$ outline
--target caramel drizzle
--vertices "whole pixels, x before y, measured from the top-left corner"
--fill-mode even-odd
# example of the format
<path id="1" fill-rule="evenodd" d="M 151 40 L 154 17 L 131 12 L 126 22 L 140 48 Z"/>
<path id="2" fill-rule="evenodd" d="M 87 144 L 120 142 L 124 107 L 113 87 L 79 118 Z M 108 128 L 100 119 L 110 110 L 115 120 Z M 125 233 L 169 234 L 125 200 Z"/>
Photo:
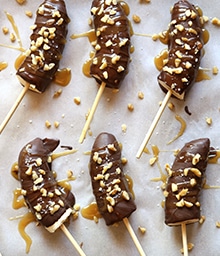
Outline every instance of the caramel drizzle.
<path id="1" fill-rule="evenodd" d="M 179 131 L 177 135 L 171 140 L 166 144 L 171 144 L 172 142 L 176 140 L 183 135 L 184 132 L 186 128 L 186 123 L 184 119 L 180 116 L 179 115 L 175 115 L 175 119 L 180 122 L 181 126 Z"/>
<path id="2" fill-rule="evenodd" d="M 15 21 L 14 20 L 13 16 L 10 13 L 6 12 L 5 13 L 7 17 L 7 18 L 11 24 L 14 32 L 16 36 L 18 44 L 19 44 L 19 47 L 17 47 L 10 45 L 0 44 L 0 46 L 8 48 L 10 48 L 21 51 L 21 52 L 25 52 L 25 49 L 23 47 L 19 32 L 18 28 Z"/>

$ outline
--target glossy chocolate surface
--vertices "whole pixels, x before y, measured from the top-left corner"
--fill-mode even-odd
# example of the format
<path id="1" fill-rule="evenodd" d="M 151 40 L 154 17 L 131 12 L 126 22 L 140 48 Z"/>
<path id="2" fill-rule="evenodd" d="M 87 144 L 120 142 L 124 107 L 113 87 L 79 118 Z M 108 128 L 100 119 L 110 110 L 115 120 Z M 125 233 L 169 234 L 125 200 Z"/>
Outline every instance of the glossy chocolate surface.
<path id="1" fill-rule="evenodd" d="M 163 91 L 171 90 L 173 95 L 179 99 L 184 99 L 184 94 L 194 82 L 197 74 L 201 59 L 203 46 L 202 31 L 203 26 L 201 22 L 199 14 L 195 6 L 191 4 L 185 0 L 181 0 L 176 3 L 172 9 L 171 14 L 171 20 L 168 31 L 169 35 L 168 46 L 168 58 L 166 63 L 158 77 L 158 81 L 160 86 Z"/>
<path id="2" fill-rule="evenodd" d="M 171 169 L 172 173 L 168 180 L 166 190 L 168 193 L 165 200 L 165 223 L 168 225 L 178 225 L 182 222 L 191 223 L 198 221 L 200 218 L 200 208 L 199 197 L 205 175 L 206 168 L 209 155 L 210 147 L 210 142 L 208 138 L 202 138 L 186 143 L 185 145 L 180 151 L 176 157 Z M 181 204 L 178 207 L 177 204 Z"/>
<path id="3" fill-rule="evenodd" d="M 25 53 L 26 57 L 24 61 L 19 68 L 17 72 L 18 78 L 23 86 L 26 83 L 30 84 L 29 89 L 33 90 L 40 93 L 44 92 L 53 79 L 56 72 L 59 66 L 59 62 L 62 57 L 62 53 L 66 42 L 67 29 L 67 25 L 70 21 L 67 14 L 65 3 L 63 0 L 45 0 L 39 7 L 36 13 L 36 17 L 35 24 L 32 35 L 30 36 L 31 44 L 29 50 Z"/>
<path id="4" fill-rule="evenodd" d="M 90 69 L 90 73 L 96 80 L 100 85 L 102 82 L 106 83 L 106 87 L 117 89 L 120 87 L 120 83 L 126 75 L 127 71 L 128 64 L 130 60 L 130 31 L 129 22 L 125 13 L 120 3 L 113 4 L 113 0 L 109 5 L 103 0 L 95 0 L 92 2 L 91 13 L 93 14 L 94 26 L 97 38 L 97 42 L 95 46 L 96 52 L 91 65 Z"/>
<path id="5" fill-rule="evenodd" d="M 24 196 L 27 205 L 35 216 L 38 222 L 44 226 L 49 227 L 59 220 L 62 215 L 68 210 L 66 209 L 70 209 L 74 206 L 75 200 L 74 195 L 69 191 L 58 185 L 53 173 L 51 169 L 51 160 L 50 156 L 52 152 L 56 149 L 59 143 L 59 140 L 49 139 L 44 139 L 36 138 L 23 147 L 19 155 L 18 163 L 19 169 L 19 177 L 21 184 L 22 189 L 26 192 Z"/>
<path id="6" fill-rule="evenodd" d="M 121 150 L 118 143 L 116 139 L 112 134 L 106 133 L 101 133 L 96 139 L 93 146 L 92 151 L 90 162 L 90 172 L 93 190 L 97 203 L 99 211 L 105 220 L 106 225 L 111 225 L 122 220 L 126 217 L 130 216 L 132 212 L 136 210 L 136 206 L 133 199 L 132 195 L 128 189 L 128 184 L 125 176 L 123 172 L 123 169 L 121 161 Z"/>

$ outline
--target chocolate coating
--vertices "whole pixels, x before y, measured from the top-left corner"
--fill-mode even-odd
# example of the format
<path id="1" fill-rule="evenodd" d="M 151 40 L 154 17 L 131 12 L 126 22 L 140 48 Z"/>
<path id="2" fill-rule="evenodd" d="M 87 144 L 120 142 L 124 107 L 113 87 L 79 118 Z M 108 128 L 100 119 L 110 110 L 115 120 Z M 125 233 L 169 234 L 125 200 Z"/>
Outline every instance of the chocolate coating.
<path id="1" fill-rule="evenodd" d="M 126 217 L 130 216 L 132 212 L 136 210 L 136 206 L 133 199 L 132 194 L 129 192 L 128 185 L 126 178 L 123 172 L 121 160 L 121 150 L 118 143 L 116 139 L 112 134 L 106 133 L 100 133 L 96 139 L 93 146 L 90 161 L 90 173 L 93 190 L 97 203 L 99 211 L 105 220 L 106 225 L 111 225 L 122 220 Z"/>
<path id="2" fill-rule="evenodd" d="M 183 222 L 188 223 L 192 223 L 198 221 L 200 218 L 200 205 L 199 201 L 198 201 L 205 174 L 210 148 L 210 142 L 208 138 L 199 138 L 201 139 L 194 140 L 185 144 L 176 157 L 176 158 L 171 169 L 172 173 L 168 180 L 166 190 L 168 195 L 166 196 L 165 203 L 165 223 L 168 225 L 179 225 Z"/>
<path id="3" fill-rule="evenodd" d="M 160 86 L 163 91 L 172 90 L 172 95 L 182 100 L 184 97 L 185 93 L 195 81 L 202 56 L 203 43 L 202 34 L 203 34 L 202 30 L 203 26 L 198 12 L 194 5 L 185 0 L 181 0 L 176 3 L 172 9 L 171 14 L 171 20 L 168 31 L 169 35 L 168 46 L 168 58 L 166 63 L 158 77 L 158 81 Z"/>
<path id="4" fill-rule="evenodd" d="M 38 222 L 47 228 L 51 226 L 59 220 L 67 211 L 67 210 L 72 209 L 75 203 L 75 198 L 73 194 L 69 191 L 58 185 L 54 177 L 51 167 L 50 155 L 57 147 L 60 141 L 52 139 L 44 139 L 36 138 L 23 147 L 19 155 L 18 164 L 19 169 L 18 173 L 22 188 L 26 193 L 24 196 L 26 202 L 31 211 L 35 216 Z"/>
<path id="5" fill-rule="evenodd" d="M 57 70 L 59 66 L 59 62 L 62 57 L 62 53 L 66 42 L 67 29 L 67 25 L 70 21 L 67 14 L 65 3 L 63 0 L 45 0 L 39 7 L 36 13 L 35 27 L 34 27 L 32 35 L 30 36 L 31 44 L 29 50 L 25 53 L 26 57 L 24 61 L 19 68 L 17 72 L 18 78 L 23 86 L 29 83 L 29 89 L 33 90 L 40 93 L 44 92 L 53 79 Z"/>
<path id="6" fill-rule="evenodd" d="M 117 89 L 120 87 L 120 83 L 124 78 L 127 72 L 128 64 L 130 60 L 130 31 L 129 22 L 125 13 L 120 3 L 116 1 L 112 1 L 108 5 L 105 0 L 93 0 L 91 10 L 92 15 L 93 13 L 94 26 L 97 38 L 97 42 L 95 46 L 96 52 L 92 63 L 90 67 L 90 73 L 92 77 L 94 77 L 100 85 L 103 81 L 106 85 L 106 87 Z"/>

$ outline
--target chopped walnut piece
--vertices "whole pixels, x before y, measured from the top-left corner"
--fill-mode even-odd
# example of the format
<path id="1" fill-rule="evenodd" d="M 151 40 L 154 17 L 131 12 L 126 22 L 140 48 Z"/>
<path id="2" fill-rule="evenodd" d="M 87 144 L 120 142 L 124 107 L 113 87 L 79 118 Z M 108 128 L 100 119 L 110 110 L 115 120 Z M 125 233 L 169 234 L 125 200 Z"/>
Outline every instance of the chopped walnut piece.
<path id="1" fill-rule="evenodd" d="M 216 221 L 216 227 L 219 228 L 220 228 L 220 221 Z"/>
<path id="2" fill-rule="evenodd" d="M 220 26 L 220 19 L 216 17 L 214 17 L 211 21 L 212 24 L 215 25 Z"/>
<path id="3" fill-rule="evenodd" d="M 173 184 L 172 182 L 171 187 L 172 192 L 176 192 L 178 189 L 178 185 L 174 183 Z"/>
<path id="4" fill-rule="evenodd" d="M 45 125 L 48 129 L 49 128 L 51 127 L 51 123 L 47 120 L 45 121 Z"/>
<path id="5" fill-rule="evenodd" d="M 80 209 L 80 205 L 79 204 L 75 204 L 74 206 L 74 210 L 77 211 L 81 210 Z"/>
<path id="6" fill-rule="evenodd" d="M 200 161 L 201 155 L 197 153 L 193 158 L 192 160 L 192 164 L 195 165 Z"/>
<path id="7" fill-rule="evenodd" d="M 57 128 L 59 127 L 60 123 L 57 121 L 54 122 L 54 127 Z"/>
<path id="8" fill-rule="evenodd" d="M 10 37 L 11 42 L 15 42 L 16 41 L 16 37 L 14 33 L 12 33 L 11 32 Z"/>
<path id="9" fill-rule="evenodd" d="M 153 41 L 155 41 L 159 39 L 159 35 L 157 34 L 153 34 L 151 37 Z"/>
<path id="10" fill-rule="evenodd" d="M 59 90 L 55 91 L 53 97 L 56 98 L 60 96 L 62 92 L 62 89 L 57 89 Z"/>
<path id="11" fill-rule="evenodd" d="M 145 234 L 146 232 L 146 228 L 144 227 L 139 226 L 138 228 L 142 234 Z"/>
<path id="12" fill-rule="evenodd" d="M 173 103 L 169 102 L 168 104 L 168 108 L 171 110 L 174 110 L 175 106 Z"/>
<path id="13" fill-rule="evenodd" d="M 76 105 L 80 105 L 81 101 L 80 97 L 74 97 L 74 102 Z"/>
<path id="14" fill-rule="evenodd" d="M 206 123 L 209 125 L 213 124 L 212 123 L 212 118 L 208 117 L 206 117 Z"/>
<path id="15" fill-rule="evenodd" d="M 18 4 L 22 5 L 23 4 L 27 1 L 25 0 L 16 0 Z"/>
<path id="16" fill-rule="evenodd" d="M 140 91 L 139 93 L 138 91 L 138 98 L 142 100 L 143 98 L 144 100 L 144 93 Z"/>
<path id="17" fill-rule="evenodd" d="M 34 15 L 33 14 L 32 11 L 26 10 L 28 11 L 25 11 L 26 16 L 30 18 Z"/>
<path id="18" fill-rule="evenodd" d="M 122 132 L 126 133 L 127 129 L 127 128 L 126 124 L 122 124 L 121 126 Z"/>
<path id="19" fill-rule="evenodd" d="M 132 112 L 134 109 L 134 105 L 130 103 L 129 102 L 128 107 L 127 105 L 128 110 Z"/>
<path id="20" fill-rule="evenodd" d="M 203 224 L 206 218 L 203 214 L 200 218 L 199 223 L 202 224 Z"/>
<path id="21" fill-rule="evenodd" d="M 217 75 L 219 70 L 218 69 L 217 65 L 216 67 L 215 65 L 212 69 L 212 73 L 215 75 Z"/>
<path id="22" fill-rule="evenodd" d="M 140 3 L 150 3 L 152 1 L 150 0 L 139 0 Z"/>
<path id="23" fill-rule="evenodd" d="M 128 161 L 126 157 L 122 157 L 121 161 L 124 166 Z"/>
<path id="24" fill-rule="evenodd" d="M 9 30 L 7 27 L 3 27 L 2 30 L 5 35 L 8 34 Z"/>
<path id="25" fill-rule="evenodd" d="M 141 22 L 141 18 L 137 15 L 135 13 L 132 17 L 133 21 L 136 23 L 140 23 Z"/>

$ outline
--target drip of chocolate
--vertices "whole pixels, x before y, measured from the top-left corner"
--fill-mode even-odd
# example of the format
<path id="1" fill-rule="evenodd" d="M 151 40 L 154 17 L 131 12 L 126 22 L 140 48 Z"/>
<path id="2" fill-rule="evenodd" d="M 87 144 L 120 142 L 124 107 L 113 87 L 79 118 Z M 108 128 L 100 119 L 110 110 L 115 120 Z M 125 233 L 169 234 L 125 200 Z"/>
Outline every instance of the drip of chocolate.
<path id="1" fill-rule="evenodd" d="M 122 220 L 126 217 L 130 216 L 132 212 L 136 210 L 136 206 L 133 199 L 132 195 L 128 188 L 128 183 L 124 174 L 121 159 L 121 150 L 118 143 L 116 139 L 112 134 L 106 133 L 101 133 L 96 139 L 93 146 L 90 161 L 90 173 L 93 190 L 97 203 L 99 211 L 105 220 L 106 225 L 111 225 Z"/>
<path id="2" fill-rule="evenodd" d="M 179 225 L 184 222 L 187 224 L 195 222 L 200 219 L 200 206 L 199 197 L 205 175 L 206 168 L 208 159 L 210 152 L 210 142 L 208 138 L 202 138 L 195 140 L 191 141 L 185 144 L 176 157 L 172 167 L 169 171 L 169 177 L 166 188 L 165 193 L 166 198 L 165 201 L 165 223 L 168 225 Z"/>
<path id="3" fill-rule="evenodd" d="M 36 138 L 24 146 L 19 155 L 18 164 L 18 174 L 25 200 L 32 213 L 34 214 L 38 222 L 42 224 L 48 231 L 53 232 L 69 217 L 72 212 L 75 202 L 75 198 L 71 191 L 65 189 L 57 184 L 51 169 L 51 153 L 56 149 L 59 144 L 59 140 L 45 138 L 45 139 Z"/>
<path id="4" fill-rule="evenodd" d="M 59 66 L 59 62 L 62 57 L 62 53 L 66 42 L 67 29 L 67 25 L 70 21 L 67 14 L 65 3 L 63 0 L 45 0 L 39 7 L 36 13 L 36 17 L 35 24 L 33 27 L 33 32 L 30 38 L 31 42 L 30 48 L 25 53 L 26 57 L 24 61 L 18 69 L 17 74 L 19 80 L 23 86 L 29 85 L 29 89 L 40 93 L 44 92 L 53 79 L 57 70 Z"/>

